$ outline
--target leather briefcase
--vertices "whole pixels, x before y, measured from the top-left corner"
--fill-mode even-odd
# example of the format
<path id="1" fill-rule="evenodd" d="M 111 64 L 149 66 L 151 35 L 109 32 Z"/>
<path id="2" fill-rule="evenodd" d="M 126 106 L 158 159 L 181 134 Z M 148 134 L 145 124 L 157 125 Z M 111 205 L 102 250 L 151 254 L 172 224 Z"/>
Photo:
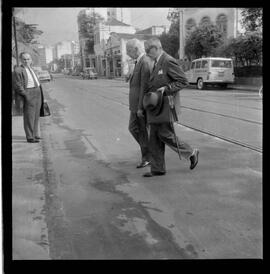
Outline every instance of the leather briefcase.
<path id="1" fill-rule="evenodd" d="M 47 102 L 45 101 L 44 101 L 41 107 L 40 112 L 40 117 L 50 116 L 51 115 L 49 107 Z"/>

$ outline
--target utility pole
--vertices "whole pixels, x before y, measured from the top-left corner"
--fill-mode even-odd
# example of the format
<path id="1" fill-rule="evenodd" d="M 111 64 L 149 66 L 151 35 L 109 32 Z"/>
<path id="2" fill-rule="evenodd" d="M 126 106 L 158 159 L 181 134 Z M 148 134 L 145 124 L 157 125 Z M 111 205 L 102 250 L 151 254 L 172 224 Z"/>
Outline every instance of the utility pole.
<path id="1" fill-rule="evenodd" d="M 17 66 L 19 66 L 18 50 L 17 40 L 16 29 L 16 23 L 14 13 L 14 7 L 12 10 L 13 15 L 12 13 L 13 24 L 14 38 L 15 44 L 16 60 Z"/>
<path id="2" fill-rule="evenodd" d="M 183 59 L 184 57 L 184 38 L 185 40 L 184 35 L 184 8 L 179 8 L 179 59 Z"/>

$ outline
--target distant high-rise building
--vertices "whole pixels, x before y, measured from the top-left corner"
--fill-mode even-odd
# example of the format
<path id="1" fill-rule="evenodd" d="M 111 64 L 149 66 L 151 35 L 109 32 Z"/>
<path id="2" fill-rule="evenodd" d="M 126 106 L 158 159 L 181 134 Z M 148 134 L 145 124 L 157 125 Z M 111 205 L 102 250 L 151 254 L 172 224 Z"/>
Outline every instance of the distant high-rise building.
<path id="1" fill-rule="evenodd" d="M 45 54 L 46 60 L 46 64 L 49 64 L 52 60 L 53 62 L 54 57 L 53 59 L 53 51 L 54 47 L 52 46 L 48 46 L 46 47 L 45 48 Z"/>
<path id="2" fill-rule="evenodd" d="M 56 53 L 57 59 L 60 59 L 62 55 L 68 54 L 72 54 L 72 45 L 71 41 L 62 41 L 56 44 Z"/>
<path id="3" fill-rule="evenodd" d="M 45 47 L 43 45 L 39 45 L 36 47 L 37 53 L 38 51 L 38 56 L 37 63 L 35 65 L 45 69 L 47 67 L 46 60 L 46 54 Z"/>

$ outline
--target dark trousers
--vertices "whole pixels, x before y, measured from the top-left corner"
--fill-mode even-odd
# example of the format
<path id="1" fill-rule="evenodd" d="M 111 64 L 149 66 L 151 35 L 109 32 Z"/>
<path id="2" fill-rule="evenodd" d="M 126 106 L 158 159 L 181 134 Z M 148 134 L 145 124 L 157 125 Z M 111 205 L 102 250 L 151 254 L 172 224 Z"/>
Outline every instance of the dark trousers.
<path id="1" fill-rule="evenodd" d="M 177 145 L 176 140 L 171 123 L 156 123 L 158 124 L 152 123 L 154 124 L 150 124 L 150 135 L 149 146 L 151 157 L 150 162 L 151 160 L 151 172 L 166 172 L 165 159 L 165 143 L 173 150 L 178 153 Z M 187 159 L 189 159 L 193 152 L 193 149 L 186 143 L 182 141 L 177 137 L 178 141 L 178 145 L 180 153 L 180 155 Z"/>
<path id="2" fill-rule="evenodd" d="M 24 128 L 26 136 L 26 139 L 32 139 L 38 136 L 38 130 L 40 113 L 41 103 L 41 91 L 39 87 L 35 88 L 26 89 L 26 94 L 24 98 L 23 116 L 24 124 Z"/>
<path id="3" fill-rule="evenodd" d="M 140 146 L 142 158 L 142 161 L 149 161 L 149 154 L 148 139 L 148 135 L 146 123 L 146 116 L 142 117 L 144 118 L 139 118 L 135 112 L 130 112 L 129 126 L 129 130 L 132 135 L 137 142 Z"/>

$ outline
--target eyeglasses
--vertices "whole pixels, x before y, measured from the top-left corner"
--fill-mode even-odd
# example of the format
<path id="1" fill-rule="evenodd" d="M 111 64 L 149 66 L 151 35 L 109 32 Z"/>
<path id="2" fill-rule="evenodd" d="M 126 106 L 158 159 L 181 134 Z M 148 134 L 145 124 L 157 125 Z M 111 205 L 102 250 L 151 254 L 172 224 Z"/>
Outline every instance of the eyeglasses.
<path id="1" fill-rule="evenodd" d="M 152 48 L 156 48 L 156 49 L 158 48 L 154 45 L 151 46 L 145 49 L 146 53 L 148 54 Z"/>

